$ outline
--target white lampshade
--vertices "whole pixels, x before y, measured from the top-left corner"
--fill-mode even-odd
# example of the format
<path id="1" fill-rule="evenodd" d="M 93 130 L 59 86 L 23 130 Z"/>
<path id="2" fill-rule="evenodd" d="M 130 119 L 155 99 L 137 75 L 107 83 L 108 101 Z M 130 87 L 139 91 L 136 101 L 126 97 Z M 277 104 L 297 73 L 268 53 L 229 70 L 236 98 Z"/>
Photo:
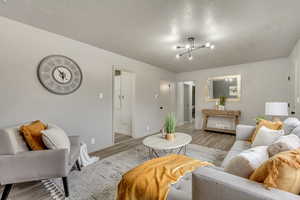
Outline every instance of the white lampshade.
<path id="1" fill-rule="evenodd" d="M 276 116 L 288 116 L 288 103 L 286 102 L 266 102 L 265 107 L 265 115 Z"/>

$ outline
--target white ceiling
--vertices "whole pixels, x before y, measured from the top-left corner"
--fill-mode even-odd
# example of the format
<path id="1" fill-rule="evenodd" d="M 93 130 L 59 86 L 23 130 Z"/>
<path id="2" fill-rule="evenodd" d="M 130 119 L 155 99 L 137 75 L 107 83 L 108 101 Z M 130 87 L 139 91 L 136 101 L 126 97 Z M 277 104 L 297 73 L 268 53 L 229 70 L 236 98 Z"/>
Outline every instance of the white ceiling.
<path id="1" fill-rule="evenodd" d="M 300 0 L 294 0 L 20 0 L 7 0 L 6 4 L 3 0 L 0 3 L 0 15 L 56 33 L 129 57 L 176 72 L 191 71 L 206 68 L 238 64 L 288 56 L 300 35 Z M 188 36 L 195 36 L 197 42 L 212 41 L 216 46 L 215 50 L 202 49 L 194 53 L 194 58 L 191 62 L 186 59 L 175 60 L 176 51 L 171 48 L 178 44 L 184 44 Z"/>

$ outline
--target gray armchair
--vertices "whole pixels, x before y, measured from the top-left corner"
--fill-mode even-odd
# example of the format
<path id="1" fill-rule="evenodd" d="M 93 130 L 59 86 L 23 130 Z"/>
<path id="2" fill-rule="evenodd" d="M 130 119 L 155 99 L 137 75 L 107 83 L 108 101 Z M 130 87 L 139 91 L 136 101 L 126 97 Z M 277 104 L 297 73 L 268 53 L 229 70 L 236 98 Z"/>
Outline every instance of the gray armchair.
<path id="1" fill-rule="evenodd" d="M 80 170 L 80 166 L 78 162 L 80 147 L 79 136 L 71 136 L 69 137 L 71 144 L 70 153 L 65 149 L 35 151 L 29 151 L 22 137 L 19 133 L 19 126 L 12 127 L 0 130 L 0 185 L 5 185 L 1 200 L 6 200 L 13 185 L 13 184 L 25 182 L 35 181 L 53 178 L 62 178 L 64 187 L 65 195 L 67 197 L 69 196 L 68 181 L 67 177 L 70 171 L 75 164 L 78 170 Z"/>

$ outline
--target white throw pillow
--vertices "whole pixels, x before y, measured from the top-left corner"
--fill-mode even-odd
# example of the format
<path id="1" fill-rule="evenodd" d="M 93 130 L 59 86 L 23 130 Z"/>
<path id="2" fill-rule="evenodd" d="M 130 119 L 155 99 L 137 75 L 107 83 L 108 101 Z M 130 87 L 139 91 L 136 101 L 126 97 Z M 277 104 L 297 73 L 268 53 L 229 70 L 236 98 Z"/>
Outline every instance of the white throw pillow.
<path id="1" fill-rule="evenodd" d="M 267 128 L 264 126 L 262 126 L 259 130 L 251 146 L 253 147 L 258 146 L 268 146 L 270 145 L 278 139 L 279 137 L 284 135 L 284 130 L 274 130 Z"/>
<path id="2" fill-rule="evenodd" d="M 269 156 L 271 157 L 281 152 L 286 151 L 292 150 L 295 149 L 300 148 L 300 141 L 299 137 L 293 134 L 288 135 L 282 136 L 278 139 L 272 144 L 268 147 Z"/>
<path id="3" fill-rule="evenodd" d="M 230 160 L 230 161 L 226 167 L 225 165 L 225 171 L 231 174 L 242 177 L 247 178 L 254 172 L 254 170 L 261 166 L 262 163 L 269 159 L 268 151 L 267 150 L 268 146 L 257 146 L 242 152 Z"/>
<path id="4" fill-rule="evenodd" d="M 293 134 L 299 137 L 300 139 L 300 126 L 299 124 L 296 128 L 295 127 L 291 133 L 292 134 Z"/>
<path id="5" fill-rule="evenodd" d="M 286 118 L 288 119 L 284 120 L 283 124 L 283 128 L 285 132 L 286 135 L 291 133 L 296 127 L 300 125 L 300 121 L 296 118 Z"/>
<path id="6" fill-rule="evenodd" d="M 71 147 L 70 141 L 66 133 L 62 129 L 57 127 L 58 126 L 48 126 L 48 129 L 41 131 L 43 133 L 42 137 L 43 141 L 47 148 L 52 149 L 67 149 L 69 153 L 70 149 L 70 145 Z"/>

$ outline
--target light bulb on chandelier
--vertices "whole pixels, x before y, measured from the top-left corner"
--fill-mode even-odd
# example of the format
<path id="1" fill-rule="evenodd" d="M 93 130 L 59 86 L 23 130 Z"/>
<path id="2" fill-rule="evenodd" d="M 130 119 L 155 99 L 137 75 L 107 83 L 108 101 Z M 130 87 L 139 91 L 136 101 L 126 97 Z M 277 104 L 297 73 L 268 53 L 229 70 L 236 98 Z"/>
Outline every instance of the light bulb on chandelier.
<path id="1" fill-rule="evenodd" d="M 193 58 L 194 57 L 190 54 L 188 57 L 189 60 L 192 60 Z"/>
<path id="2" fill-rule="evenodd" d="M 211 45 L 209 42 L 206 42 L 205 45 L 205 47 L 209 48 Z"/>
<path id="3" fill-rule="evenodd" d="M 180 57 L 180 55 L 178 54 L 176 54 L 176 58 L 179 59 Z"/>

